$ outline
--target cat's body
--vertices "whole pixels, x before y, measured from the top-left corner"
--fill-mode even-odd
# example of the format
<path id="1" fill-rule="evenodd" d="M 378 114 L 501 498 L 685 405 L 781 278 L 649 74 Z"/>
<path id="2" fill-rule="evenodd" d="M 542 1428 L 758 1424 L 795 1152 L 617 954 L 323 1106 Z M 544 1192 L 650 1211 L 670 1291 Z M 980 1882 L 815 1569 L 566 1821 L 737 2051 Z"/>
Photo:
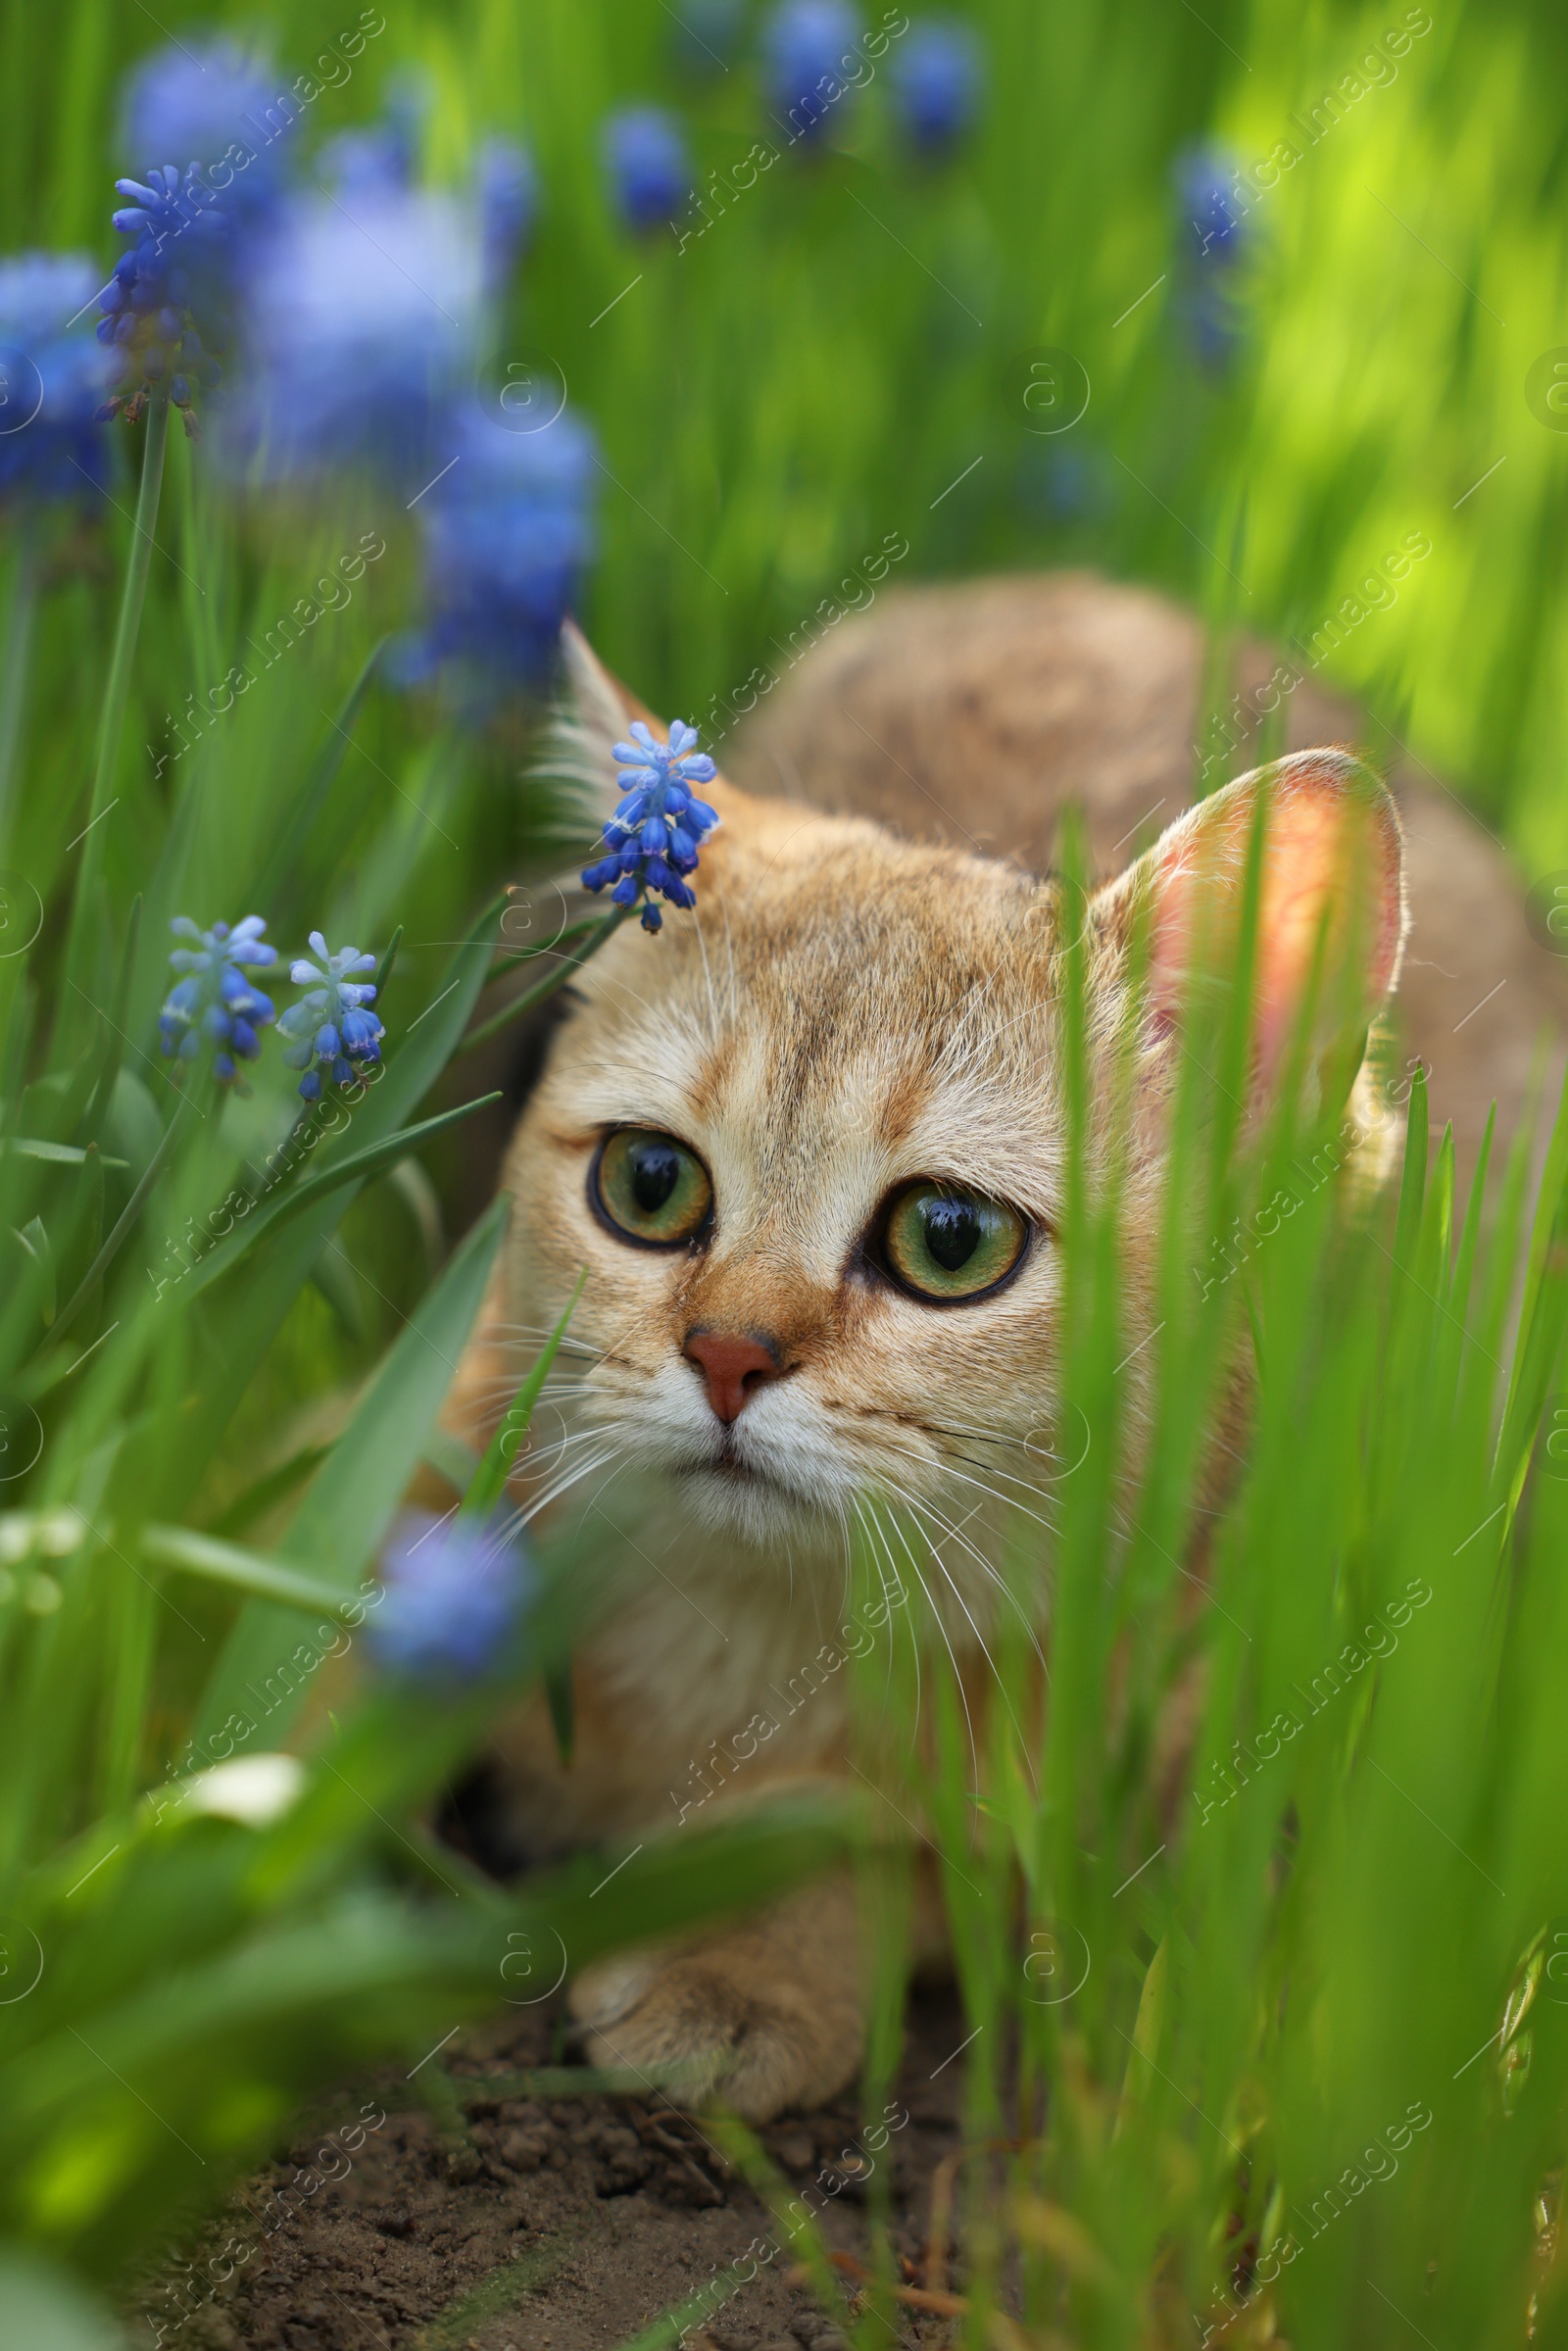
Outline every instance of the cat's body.
<path id="1" fill-rule="evenodd" d="M 508 1160 L 514 1214 L 506 1264 L 454 1396 L 453 1423 L 473 1439 L 486 1434 L 586 1262 L 560 1405 L 559 1478 L 640 1577 L 574 1660 L 577 1750 L 564 1768 L 542 1704 L 516 1720 L 499 1743 L 493 1781 L 515 1851 L 540 1857 L 592 1839 L 650 1837 L 783 1790 L 847 1777 L 846 1658 L 910 1637 L 916 1612 L 983 1696 L 986 1634 L 1002 1601 L 985 1565 L 998 1493 L 1018 1494 L 1055 1433 L 1056 1230 L 1065 1163 L 1058 999 L 1060 900 L 1020 862 L 896 836 L 866 821 L 718 785 L 710 793 L 724 821 L 703 853 L 697 912 L 672 916 L 657 940 L 628 925 L 581 974 L 582 1005 L 562 1026 Z M 585 1970 L 572 1996 L 595 2058 L 712 2087 L 753 2118 L 832 2095 L 859 2062 L 858 1966 L 849 1886 L 832 1882 L 685 1947 L 638 1952 Z M 1090 906 L 1091 1027 L 1102 1053 L 1135 1022 L 1143 1098 L 1127 1222 L 1129 1312 L 1144 1316 L 1162 1105 L 1171 1086 L 1200 875 L 1236 897 L 1255 790 L 1246 782 L 1208 802 Z M 1287 761 L 1272 779 L 1259 1054 L 1276 1052 L 1330 902 L 1361 942 L 1364 1026 L 1395 981 L 1403 922 L 1398 831 L 1386 794 L 1343 754 Z M 893 1552 L 880 1604 L 846 1592 L 847 1532 L 868 1489 L 897 1494 L 927 1544 Z M 987 805 L 987 762 L 930 782 L 979 845 L 1039 853 L 1046 822 L 1028 797 Z M 583 743 L 608 807 L 615 794 L 609 747 L 636 710 L 578 649 Z M 953 1199 L 1002 1269 L 971 1297 L 941 1289 L 963 1274 L 907 1253 L 950 1249 Z M 704 1214 L 672 1241 L 647 1205 L 671 1166 Z M 834 741 L 822 712 L 783 753 L 790 789 L 810 790 L 813 745 Z M 1128 988 L 1135 908 L 1151 911 L 1152 965 L 1147 1002 Z M 824 759 L 824 798 L 875 807 L 871 793 Z M 1059 807 L 1071 772 L 1044 759 L 1039 797 Z M 655 1496 L 629 1505 L 617 1478 L 629 1469 Z M 884 694 L 883 743 L 903 704 Z"/>

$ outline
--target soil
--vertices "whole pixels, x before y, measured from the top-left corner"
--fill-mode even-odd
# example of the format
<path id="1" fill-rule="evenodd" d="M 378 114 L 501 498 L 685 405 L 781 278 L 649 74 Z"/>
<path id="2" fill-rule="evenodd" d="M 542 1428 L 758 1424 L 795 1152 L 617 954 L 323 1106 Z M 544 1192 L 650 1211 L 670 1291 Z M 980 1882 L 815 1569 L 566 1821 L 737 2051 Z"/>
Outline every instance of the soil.
<path id="1" fill-rule="evenodd" d="M 132 2340 L 180 2351 L 601 2351 L 627 2343 L 726 2270 L 777 2241 L 767 2211 L 695 2122 L 657 2097 L 518 2095 L 512 2075 L 552 2065 L 552 2019 L 536 2013 L 471 2032 L 415 2077 L 384 2073 L 342 2090 L 275 2166 L 248 2180 L 182 2261 L 148 2281 L 136 2295 Z M 895 2246 L 906 2281 L 923 2284 L 934 2174 L 958 2146 L 963 2014 L 950 1988 L 916 1992 L 886 2148 L 871 2161 L 891 2168 Z M 859 2108 L 853 2095 L 808 2116 L 785 2118 L 758 2133 L 781 2173 L 809 2197 L 830 2253 L 862 2256 L 869 2170 Z M 687 2334 L 687 2351 L 832 2351 L 843 2342 L 783 2246 Z M 946 2341 L 947 2321 L 909 2306 L 901 2310 L 903 2343 Z M 570 2079 L 557 2067 L 550 2089 Z"/>

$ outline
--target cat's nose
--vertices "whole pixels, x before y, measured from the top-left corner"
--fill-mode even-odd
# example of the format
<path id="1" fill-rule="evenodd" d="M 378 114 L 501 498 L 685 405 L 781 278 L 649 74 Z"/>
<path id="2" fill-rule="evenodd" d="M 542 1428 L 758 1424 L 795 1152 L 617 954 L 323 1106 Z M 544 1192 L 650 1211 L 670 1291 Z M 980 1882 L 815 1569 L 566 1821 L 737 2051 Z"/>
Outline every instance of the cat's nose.
<path id="1" fill-rule="evenodd" d="M 726 1425 L 734 1422 L 759 1389 L 781 1376 L 775 1351 L 767 1345 L 749 1337 L 720 1334 L 697 1328 L 687 1334 L 681 1353 L 702 1371 L 712 1411 Z"/>

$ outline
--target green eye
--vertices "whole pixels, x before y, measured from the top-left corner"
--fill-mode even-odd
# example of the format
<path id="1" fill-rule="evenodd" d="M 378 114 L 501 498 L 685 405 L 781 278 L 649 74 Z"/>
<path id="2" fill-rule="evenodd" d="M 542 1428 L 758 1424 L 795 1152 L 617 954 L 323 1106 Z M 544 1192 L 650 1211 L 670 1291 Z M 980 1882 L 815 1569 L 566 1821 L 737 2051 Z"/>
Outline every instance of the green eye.
<path id="1" fill-rule="evenodd" d="M 708 1172 L 696 1155 L 667 1134 L 627 1128 L 612 1134 L 603 1147 L 593 1172 L 592 1195 L 605 1219 L 623 1236 L 649 1247 L 674 1247 L 693 1238 L 707 1222 L 712 1206 L 712 1188 Z"/>
<path id="2" fill-rule="evenodd" d="M 1018 1212 L 1001 1202 L 956 1187 L 921 1180 L 895 1198 L 885 1226 L 884 1249 L 889 1269 L 905 1288 L 934 1301 L 968 1300 L 996 1288 L 1019 1263 L 1028 1238 L 1028 1223 Z"/>

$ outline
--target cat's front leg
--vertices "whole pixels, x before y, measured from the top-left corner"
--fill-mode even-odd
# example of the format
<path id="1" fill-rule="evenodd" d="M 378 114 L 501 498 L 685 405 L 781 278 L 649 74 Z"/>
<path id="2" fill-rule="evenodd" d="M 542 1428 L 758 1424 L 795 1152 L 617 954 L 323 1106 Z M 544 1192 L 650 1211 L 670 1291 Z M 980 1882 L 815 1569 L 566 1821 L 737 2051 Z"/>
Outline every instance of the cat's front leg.
<path id="1" fill-rule="evenodd" d="M 749 2123 L 763 2123 L 787 2108 L 811 2108 L 833 2097 L 855 2077 L 862 2058 L 863 2025 L 853 1882 L 844 1873 L 807 1885 L 745 1920 L 681 1942 L 615 1953 L 585 1968 L 571 1987 L 571 2011 L 583 2029 L 586 2056 L 597 2066 L 634 2070 L 693 2108 L 718 2099 Z"/>

